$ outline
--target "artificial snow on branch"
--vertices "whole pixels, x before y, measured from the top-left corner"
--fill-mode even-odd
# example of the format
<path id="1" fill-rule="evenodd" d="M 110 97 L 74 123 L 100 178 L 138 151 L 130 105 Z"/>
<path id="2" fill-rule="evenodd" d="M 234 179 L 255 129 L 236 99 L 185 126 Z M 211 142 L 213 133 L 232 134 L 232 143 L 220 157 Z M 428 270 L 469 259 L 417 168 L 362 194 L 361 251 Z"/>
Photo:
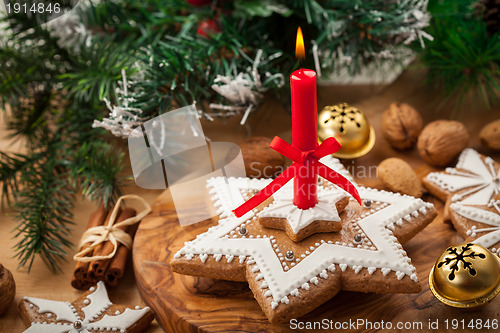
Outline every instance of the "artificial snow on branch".
<path id="1" fill-rule="evenodd" d="M 125 70 L 122 70 L 122 89 L 117 88 L 117 93 L 120 97 L 118 98 L 123 101 L 123 105 L 112 105 L 110 101 L 105 98 L 104 101 L 109 111 L 109 116 L 101 121 L 95 119 L 92 125 L 93 128 L 101 127 L 111 132 L 114 136 L 126 138 L 130 135 L 134 128 L 143 124 L 146 119 L 141 117 L 143 112 L 140 108 L 129 107 L 129 101 L 134 101 L 128 95 L 128 83 Z"/>
<path id="2" fill-rule="evenodd" d="M 252 60 L 253 66 L 246 72 L 237 73 L 236 75 L 218 75 L 212 85 L 212 89 L 232 103 L 232 105 L 227 105 L 216 103 L 210 104 L 210 108 L 216 110 L 224 110 L 226 115 L 230 115 L 238 114 L 245 111 L 239 124 L 244 125 L 251 111 L 261 103 L 263 95 L 268 90 L 262 86 L 260 74 L 258 70 L 262 60 L 263 50 L 259 49 L 254 60 Z M 278 87 L 282 87 L 285 82 L 284 74 L 275 74 L 271 79 L 277 82 Z M 266 60 L 269 61 L 275 59 L 277 55 L 272 55 Z M 266 73 L 266 77 L 270 77 L 270 73 Z"/>
<path id="3" fill-rule="evenodd" d="M 80 53 L 82 47 L 90 47 L 91 43 L 92 35 L 91 31 L 87 29 L 77 11 L 85 8 L 91 4 L 88 0 L 85 1 L 80 1 L 77 7 L 74 8 L 65 14 L 47 23 L 47 26 L 50 32 L 51 36 L 57 38 L 58 44 L 61 48 L 68 49 L 76 54 Z"/>

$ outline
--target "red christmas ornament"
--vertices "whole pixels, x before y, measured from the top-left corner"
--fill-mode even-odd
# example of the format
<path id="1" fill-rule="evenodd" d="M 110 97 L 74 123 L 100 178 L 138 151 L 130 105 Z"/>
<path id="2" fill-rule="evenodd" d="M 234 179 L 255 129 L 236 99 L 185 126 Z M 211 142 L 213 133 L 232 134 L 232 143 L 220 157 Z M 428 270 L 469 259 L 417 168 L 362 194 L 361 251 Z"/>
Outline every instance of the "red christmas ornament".
<path id="1" fill-rule="evenodd" d="M 205 38 L 209 38 L 212 36 L 221 32 L 220 28 L 217 26 L 216 22 L 212 19 L 206 19 L 208 20 L 201 21 L 198 26 L 197 30 L 197 34 Z"/>
<path id="2" fill-rule="evenodd" d="M 211 3 L 212 0 L 186 0 L 186 2 L 193 6 L 203 6 Z"/>

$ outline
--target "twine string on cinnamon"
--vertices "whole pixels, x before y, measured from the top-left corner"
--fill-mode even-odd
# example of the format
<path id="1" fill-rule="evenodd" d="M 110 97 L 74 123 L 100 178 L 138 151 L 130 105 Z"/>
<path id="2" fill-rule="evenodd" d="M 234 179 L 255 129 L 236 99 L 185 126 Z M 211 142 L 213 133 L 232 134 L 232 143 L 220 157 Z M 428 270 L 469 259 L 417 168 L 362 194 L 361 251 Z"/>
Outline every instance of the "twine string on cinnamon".
<path id="1" fill-rule="evenodd" d="M 132 246 L 132 237 L 126 232 L 120 229 L 120 227 L 129 226 L 139 222 L 147 215 L 151 212 L 151 206 L 140 196 L 131 194 L 121 196 L 117 201 L 107 224 L 106 225 L 93 227 L 85 231 L 80 241 L 80 249 L 84 243 L 91 243 L 88 247 L 84 248 L 73 257 L 74 261 L 89 262 L 100 260 L 104 260 L 113 258 L 117 251 L 118 247 L 118 243 L 121 243 L 130 250 Z M 126 199 L 135 199 L 140 201 L 146 208 L 137 215 L 115 224 L 121 201 Z M 87 254 L 92 253 L 95 247 L 107 241 L 111 242 L 113 246 L 113 251 L 107 255 L 87 256 Z"/>

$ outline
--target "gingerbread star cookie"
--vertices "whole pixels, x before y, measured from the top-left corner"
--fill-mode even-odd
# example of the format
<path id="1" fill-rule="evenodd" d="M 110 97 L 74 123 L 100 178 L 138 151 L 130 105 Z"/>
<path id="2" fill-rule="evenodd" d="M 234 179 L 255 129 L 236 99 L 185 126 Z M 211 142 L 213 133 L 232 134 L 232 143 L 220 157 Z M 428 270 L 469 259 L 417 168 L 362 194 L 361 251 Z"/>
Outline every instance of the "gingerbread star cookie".
<path id="1" fill-rule="evenodd" d="M 461 153 L 457 164 L 455 168 L 448 167 L 442 172 L 433 172 L 428 174 L 423 180 L 425 187 L 435 196 L 445 203 L 445 220 L 449 217 L 449 205 L 454 202 L 466 205 L 486 205 L 500 189 L 500 165 L 491 158 L 481 155 L 473 149 L 468 148 Z"/>
<path id="2" fill-rule="evenodd" d="M 442 200 L 447 202 L 448 215 L 460 236 L 471 242 L 481 245 L 499 255 L 500 250 L 500 221 L 499 196 L 500 184 L 500 165 L 490 157 L 485 156 L 470 148 L 463 151 L 455 168 L 448 168 L 443 172 L 437 172 L 431 173 L 424 178 L 424 184 L 430 192 Z"/>
<path id="3" fill-rule="evenodd" d="M 500 195 L 496 195 L 486 206 L 470 206 L 459 203 L 452 203 L 450 206 L 450 215 L 454 226 L 459 234 L 468 242 L 472 242 L 487 248 L 493 253 L 500 256 Z"/>
<path id="4" fill-rule="evenodd" d="M 401 245 L 425 227 L 436 215 L 433 205 L 413 197 L 367 188 L 359 187 L 359 193 L 363 201 L 363 206 L 351 200 L 341 214 L 338 222 L 341 227 L 339 232 L 315 233 L 298 242 L 291 239 L 284 230 L 268 228 L 259 223 L 258 216 L 270 203 L 265 203 L 239 218 L 229 213 L 241 202 L 268 184 L 269 180 L 238 178 L 212 178 L 208 183 L 209 192 L 221 216 L 218 224 L 185 244 L 174 256 L 170 266 L 174 272 L 185 274 L 237 281 L 247 281 L 256 299 L 271 322 L 286 322 L 309 312 L 334 296 L 342 289 L 352 291 L 390 293 L 418 292 L 421 288 L 415 268 Z M 339 190 L 329 183 L 320 181 L 318 191 L 323 196 L 336 195 Z M 337 160 L 330 157 L 321 161 L 340 173 L 344 173 Z"/>
<path id="5" fill-rule="evenodd" d="M 91 288 L 73 303 L 48 300 L 30 297 L 24 297 L 19 306 L 21 317 L 30 327 L 23 332 L 28 333 L 87 333 L 94 332 L 102 333 L 111 331 L 125 333 L 143 332 L 150 324 L 155 317 L 149 307 L 132 309 L 119 305 L 115 305 L 110 302 L 104 283 L 101 280 L 96 286 Z"/>

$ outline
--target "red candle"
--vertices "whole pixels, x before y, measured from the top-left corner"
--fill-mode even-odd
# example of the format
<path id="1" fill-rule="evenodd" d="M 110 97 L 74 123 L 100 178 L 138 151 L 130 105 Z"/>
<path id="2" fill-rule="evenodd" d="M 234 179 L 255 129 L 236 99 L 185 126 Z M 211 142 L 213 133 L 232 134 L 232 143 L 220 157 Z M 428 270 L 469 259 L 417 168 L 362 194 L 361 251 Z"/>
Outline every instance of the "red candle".
<path id="1" fill-rule="evenodd" d="M 312 70 L 302 68 L 293 72 L 290 77 L 291 83 L 292 132 L 292 143 L 294 147 L 303 151 L 313 150 L 317 148 L 318 144 L 317 135 L 317 103 L 316 80 L 316 72 Z M 317 173 L 307 163 L 299 169 L 299 174 L 294 177 L 294 204 L 301 209 L 307 209 L 313 207 L 317 204 Z M 296 56 L 303 59 L 305 55 L 302 33 L 299 27 L 297 34 Z"/>
<path id="2" fill-rule="evenodd" d="M 340 144 L 333 138 L 328 138 L 319 146 L 317 139 L 317 114 L 316 73 L 311 70 L 301 68 L 291 74 L 292 122 L 292 146 L 278 137 L 274 138 L 270 146 L 278 152 L 292 159 L 294 163 L 258 193 L 233 211 L 236 217 L 242 216 L 262 203 L 294 177 L 294 205 L 301 209 L 308 209 L 314 207 L 317 203 L 317 181 L 318 173 L 324 178 L 337 185 L 349 193 L 361 204 L 361 200 L 355 186 L 338 173 L 318 161 L 322 157 L 335 152 L 341 148 Z M 296 56 L 301 60 L 305 57 L 304 45 L 301 31 L 299 27 L 297 34 Z"/>

